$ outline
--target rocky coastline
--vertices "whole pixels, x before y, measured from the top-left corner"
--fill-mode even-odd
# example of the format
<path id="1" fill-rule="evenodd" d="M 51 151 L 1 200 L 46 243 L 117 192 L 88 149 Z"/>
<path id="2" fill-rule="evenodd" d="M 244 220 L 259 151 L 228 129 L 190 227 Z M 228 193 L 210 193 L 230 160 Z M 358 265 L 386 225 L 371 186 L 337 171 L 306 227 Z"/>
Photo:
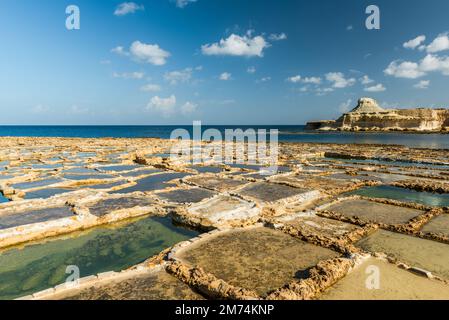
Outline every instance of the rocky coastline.
<path id="1" fill-rule="evenodd" d="M 449 133 L 449 109 L 440 108 L 440 109 L 421 108 L 411 109 L 382 109 L 375 100 L 370 98 L 361 98 L 355 108 L 349 112 L 344 114 L 336 120 L 324 120 L 308 122 L 306 126 L 307 130 L 321 131 L 325 132 L 334 131 L 363 132 L 393 132 L 416 133 Z"/>

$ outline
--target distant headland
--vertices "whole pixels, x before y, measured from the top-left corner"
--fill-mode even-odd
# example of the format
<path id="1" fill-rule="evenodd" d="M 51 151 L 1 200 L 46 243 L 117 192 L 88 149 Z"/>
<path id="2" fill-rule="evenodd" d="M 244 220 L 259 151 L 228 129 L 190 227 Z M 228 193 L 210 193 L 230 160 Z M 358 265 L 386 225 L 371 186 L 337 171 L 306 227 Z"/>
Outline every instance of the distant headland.
<path id="1" fill-rule="evenodd" d="M 371 98 L 361 98 L 355 108 L 349 112 L 344 114 L 336 120 L 327 120 L 308 122 L 306 128 L 308 130 L 331 131 L 373 131 L 432 132 L 449 133 L 449 109 L 433 109 L 427 108 L 405 109 L 382 109 L 375 100 Z"/>

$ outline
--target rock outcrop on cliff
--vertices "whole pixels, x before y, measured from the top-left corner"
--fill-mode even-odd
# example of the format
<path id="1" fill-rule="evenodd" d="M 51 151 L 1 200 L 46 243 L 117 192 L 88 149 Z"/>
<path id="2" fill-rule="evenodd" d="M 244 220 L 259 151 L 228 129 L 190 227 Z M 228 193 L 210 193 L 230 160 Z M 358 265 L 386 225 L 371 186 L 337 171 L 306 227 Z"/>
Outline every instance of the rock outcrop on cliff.
<path id="1" fill-rule="evenodd" d="M 332 131 L 336 130 L 343 131 L 403 131 L 426 132 L 449 132 L 449 109 L 431 109 L 427 108 L 407 109 L 382 109 L 373 98 L 361 98 L 355 108 L 349 112 L 344 114 L 336 120 L 330 120 L 311 122 L 307 123 L 307 129 L 311 130 Z"/>

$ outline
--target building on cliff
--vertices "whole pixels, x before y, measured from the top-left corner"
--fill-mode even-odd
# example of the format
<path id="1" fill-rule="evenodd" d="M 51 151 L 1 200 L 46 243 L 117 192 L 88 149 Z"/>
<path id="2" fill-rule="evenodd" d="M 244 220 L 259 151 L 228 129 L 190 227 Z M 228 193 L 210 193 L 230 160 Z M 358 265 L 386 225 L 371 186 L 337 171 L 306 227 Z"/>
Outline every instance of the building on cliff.
<path id="1" fill-rule="evenodd" d="M 311 122 L 307 123 L 306 129 L 310 130 L 333 131 L 337 130 L 342 131 L 405 131 L 428 132 L 449 132 L 449 109 L 431 109 L 427 108 L 407 109 L 382 109 L 373 98 L 361 98 L 358 102 L 358 106 L 349 112 L 344 114 L 336 120 L 328 120 Z"/>

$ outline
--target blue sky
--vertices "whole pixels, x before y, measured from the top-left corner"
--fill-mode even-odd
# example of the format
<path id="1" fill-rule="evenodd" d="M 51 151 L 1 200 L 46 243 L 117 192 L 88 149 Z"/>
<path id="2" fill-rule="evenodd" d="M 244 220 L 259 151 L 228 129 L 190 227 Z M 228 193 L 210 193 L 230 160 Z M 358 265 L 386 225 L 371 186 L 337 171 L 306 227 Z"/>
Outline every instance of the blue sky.
<path id="1" fill-rule="evenodd" d="M 302 124 L 310 120 L 335 118 L 343 111 L 353 107 L 359 97 L 370 96 L 386 107 L 449 107 L 449 54 L 448 23 L 449 2 L 445 0 L 411 1 L 399 0 L 392 1 L 334 0 L 309 1 L 241 0 L 139 0 L 126 2 L 111 0 L 17 0 L 0 2 L 0 37 L 2 45 L 0 52 L 0 92 L 1 124 L 138 124 L 189 124 L 195 119 L 207 124 Z M 365 8 L 374 3 L 380 8 L 381 30 L 367 30 Z M 65 26 L 67 5 L 80 7 L 81 30 L 67 30 Z"/>

